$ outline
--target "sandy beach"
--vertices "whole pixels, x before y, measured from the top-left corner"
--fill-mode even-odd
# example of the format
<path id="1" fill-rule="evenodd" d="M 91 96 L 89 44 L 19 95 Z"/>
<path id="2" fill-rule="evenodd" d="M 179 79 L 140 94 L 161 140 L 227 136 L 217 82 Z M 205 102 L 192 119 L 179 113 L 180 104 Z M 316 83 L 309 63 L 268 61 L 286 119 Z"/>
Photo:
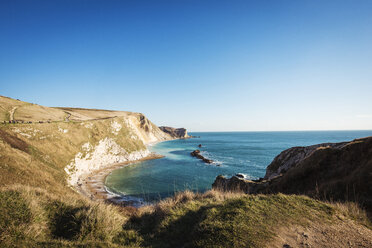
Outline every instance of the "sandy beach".
<path id="1" fill-rule="evenodd" d="M 107 176 L 114 170 L 135 163 L 148 160 L 155 159 L 159 159 L 165 156 L 159 154 L 151 153 L 150 155 L 142 159 L 137 160 L 133 161 L 129 161 L 122 163 L 114 164 L 98 170 L 96 170 L 88 174 L 84 175 L 80 177 L 80 182 L 76 188 L 78 192 L 95 201 L 100 201 L 126 206 L 135 206 L 138 202 L 123 199 L 121 196 L 113 194 L 107 190 L 104 184 Z"/>

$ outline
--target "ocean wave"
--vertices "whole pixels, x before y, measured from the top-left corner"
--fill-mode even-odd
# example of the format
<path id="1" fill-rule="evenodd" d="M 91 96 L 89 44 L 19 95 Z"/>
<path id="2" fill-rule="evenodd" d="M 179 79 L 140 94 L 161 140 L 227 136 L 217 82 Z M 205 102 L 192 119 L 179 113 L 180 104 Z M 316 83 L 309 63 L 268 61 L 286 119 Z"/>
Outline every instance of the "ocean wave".
<path id="1" fill-rule="evenodd" d="M 242 175 L 244 179 L 248 180 L 252 180 L 255 179 L 255 178 L 248 174 L 242 173 L 236 173 L 235 176 L 240 175 Z"/>
<path id="2" fill-rule="evenodd" d="M 127 204 L 129 205 L 137 208 L 140 207 L 151 204 L 147 202 L 142 198 L 126 195 L 121 193 L 117 193 L 105 186 L 104 187 L 109 196 L 109 199 L 119 204 L 124 203 L 126 206 Z"/>
<path id="3" fill-rule="evenodd" d="M 113 197 L 120 197 L 123 195 L 118 193 L 117 193 L 111 190 L 106 186 L 104 186 L 105 191 L 109 194 L 108 195 L 112 196 Z"/>
<path id="4" fill-rule="evenodd" d="M 213 160 L 213 163 L 212 164 L 218 165 L 222 167 L 223 165 L 224 167 L 224 162 L 219 160 Z"/>

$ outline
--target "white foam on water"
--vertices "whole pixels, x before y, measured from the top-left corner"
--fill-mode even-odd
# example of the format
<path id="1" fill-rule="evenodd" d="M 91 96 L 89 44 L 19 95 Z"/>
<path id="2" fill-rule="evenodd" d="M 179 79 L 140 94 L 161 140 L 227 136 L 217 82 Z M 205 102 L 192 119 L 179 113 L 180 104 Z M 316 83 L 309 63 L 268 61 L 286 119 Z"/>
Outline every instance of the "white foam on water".
<path id="1" fill-rule="evenodd" d="M 134 207 L 140 207 L 151 204 L 145 201 L 144 200 L 144 199 L 137 197 L 130 196 L 120 193 L 116 193 L 109 189 L 108 187 L 104 186 L 104 187 L 106 191 L 110 196 L 109 199 L 116 198 L 115 201 L 115 202 L 120 203 L 125 202 L 129 203 L 127 204 Z"/>
<path id="2" fill-rule="evenodd" d="M 250 175 L 243 173 L 236 173 L 235 176 L 239 174 L 240 175 L 242 175 L 244 179 L 251 180 L 252 180 L 255 178 Z"/>

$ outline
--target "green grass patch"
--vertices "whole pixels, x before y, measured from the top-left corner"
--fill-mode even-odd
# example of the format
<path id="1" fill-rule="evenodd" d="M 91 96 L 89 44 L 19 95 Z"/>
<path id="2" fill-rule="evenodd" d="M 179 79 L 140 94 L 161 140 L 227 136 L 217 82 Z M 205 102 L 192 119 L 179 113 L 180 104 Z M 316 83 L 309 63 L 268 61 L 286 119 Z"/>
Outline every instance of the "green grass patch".
<path id="1" fill-rule="evenodd" d="M 62 202 L 55 201 L 47 205 L 47 209 L 49 214 L 48 219 L 50 220 L 49 224 L 51 233 L 53 238 L 58 238 L 70 240 L 77 239 L 81 229 L 83 220 L 83 216 L 79 213 L 82 208 L 69 205 Z"/>
<path id="2" fill-rule="evenodd" d="M 6 239 L 11 239 L 13 243 L 24 239 L 24 229 L 27 224 L 29 224 L 32 218 L 32 215 L 27 203 L 20 193 L 15 191 L 0 191 L 0 243 Z"/>
<path id="3" fill-rule="evenodd" d="M 126 229 L 133 230 L 142 236 L 143 241 L 142 245 L 156 247 L 176 247 L 180 246 L 187 247 L 261 247 L 274 236 L 276 227 L 284 225 L 295 224 L 306 225 L 312 221 L 331 221 L 333 215 L 335 211 L 331 205 L 302 196 L 288 196 L 279 194 L 266 196 L 261 195 L 257 196 L 244 196 L 234 199 L 230 199 L 223 201 L 215 201 L 215 199 L 208 199 L 192 200 L 182 204 L 177 204 L 166 211 L 160 210 L 145 214 L 139 217 L 135 217 L 126 225 Z"/>
<path id="4" fill-rule="evenodd" d="M 284 226 L 299 225 L 306 226 L 316 222 L 330 224 L 339 221 L 338 217 L 365 220 L 356 205 L 330 204 L 312 199 L 306 196 L 288 195 L 279 194 L 275 195 L 246 195 L 216 192 L 201 194 L 194 194 L 190 192 L 181 193 L 173 198 L 167 199 L 154 206 L 130 212 L 114 206 L 89 202 L 79 197 L 59 197 L 44 190 L 19 186 L 14 189 L 0 191 L 0 243 L 32 247 L 166 247 L 263 247 L 274 238 L 278 229 Z"/>

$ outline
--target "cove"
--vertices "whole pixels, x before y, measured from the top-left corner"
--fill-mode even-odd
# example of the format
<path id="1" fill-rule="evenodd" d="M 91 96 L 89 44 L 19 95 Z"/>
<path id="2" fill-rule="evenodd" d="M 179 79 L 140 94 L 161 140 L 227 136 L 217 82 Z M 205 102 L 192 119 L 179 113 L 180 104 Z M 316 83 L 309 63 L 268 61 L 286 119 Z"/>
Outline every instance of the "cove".
<path id="1" fill-rule="evenodd" d="M 178 191 L 191 190 L 195 192 L 203 192 L 210 189 L 217 175 L 233 176 L 237 173 L 243 173 L 247 179 L 256 179 L 264 176 L 266 168 L 270 163 L 281 151 L 294 146 L 304 146 L 328 142 L 340 142 L 372 135 L 372 131 L 292 131 L 290 132 L 214 132 L 190 133 L 198 138 L 174 140 L 159 143 L 148 148 L 152 151 L 165 156 L 164 158 L 135 163 L 112 171 L 106 178 L 105 185 L 109 191 L 131 200 L 139 200 L 147 202 L 154 202 L 173 195 Z M 215 161 L 214 164 L 209 165 L 189 154 L 196 149 L 200 149 L 204 156 Z M 197 146 L 201 144 L 201 149 Z"/>

